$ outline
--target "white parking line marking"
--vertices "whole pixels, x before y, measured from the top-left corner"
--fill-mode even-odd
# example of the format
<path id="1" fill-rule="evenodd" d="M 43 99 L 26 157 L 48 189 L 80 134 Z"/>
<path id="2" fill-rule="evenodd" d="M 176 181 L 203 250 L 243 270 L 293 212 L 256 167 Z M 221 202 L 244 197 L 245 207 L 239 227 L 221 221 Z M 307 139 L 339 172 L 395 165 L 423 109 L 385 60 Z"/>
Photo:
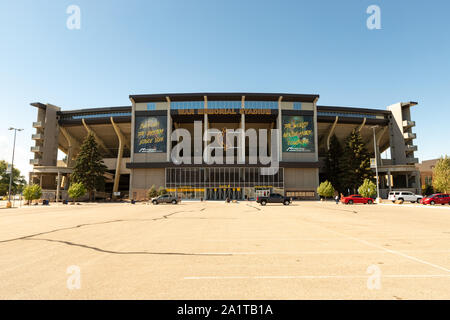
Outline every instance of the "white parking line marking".
<path id="1" fill-rule="evenodd" d="M 420 208 L 437 209 L 441 209 L 450 210 L 450 206 L 436 205 L 423 205 L 405 204 L 396 204 L 382 203 L 378 205 L 389 206 L 401 207 L 416 208 Z"/>
<path id="2" fill-rule="evenodd" d="M 433 267 L 450 273 L 450 269 L 426 261 L 406 254 L 395 250 L 389 249 L 383 247 L 369 242 L 365 240 L 354 237 L 338 232 L 310 223 L 308 223 L 313 225 L 329 232 L 332 233 L 340 235 L 343 237 L 345 237 L 367 245 L 396 255 L 401 256 L 410 260 L 414 261 Z"/>
<path id="3" fill-rule="evenodd" d="M 203 241 L 208 242 L 224 242 L 247 241 L 349 241 L 352 239 L 332 238 L 229 238 L 227 239 L 203 239 Z M 413 235 L 401 237 L 372 237 L 366 239 L 370 240 L 385 240 L 383 241 L 392 240 L 419 240 L 417 239 L 424 240 L 450 240 L 450 234 L 447 236 L 435 237 L 431 236 L 427 237 L 420 237 Z M 183 238 L 183 240 L 200 240 L 197 238 Z"/>
<path id="4" fill-rule="evenodd" d="M 385 250 L 330 250 L 326 251 L 297 251 L 287 252 L 273 251 L 250 252 L 210 252 L 196 253 L 196 255 L 315 255 L 330 254 L 328 255 L 337 254 L 371 254 L 376 253 L 381 254 L 392 253 Z M 406 252 L 410 252 L 433 253 L 450 253 L 450 250 L 406 250 Z"/>
<path id="5" fill-rule="evenodd" d="M 191 276 L 182 278 L 185 280 L 217 280 L 250 279 L 367 279 L 368 275 L 301 275 L 297 276 Z M 417 278 L 450 278 L 450 274 L 436 274 L 422 275 L 413 274 L 409 275 L 382 275 L 383 278 L 396 278 L 400 279 Z"/>

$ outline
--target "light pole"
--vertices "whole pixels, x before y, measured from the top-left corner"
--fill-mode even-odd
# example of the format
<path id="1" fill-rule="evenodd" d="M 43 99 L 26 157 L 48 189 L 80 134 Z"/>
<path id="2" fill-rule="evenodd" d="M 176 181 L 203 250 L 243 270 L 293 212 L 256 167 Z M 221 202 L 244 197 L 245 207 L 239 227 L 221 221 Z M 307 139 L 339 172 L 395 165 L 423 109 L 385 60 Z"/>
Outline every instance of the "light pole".
<path id="1" fill-rule="evenodd" d="M 11 167 L 10 178 L 9 185 L 8 200 L 7 207 L 10 208 L 11 206 L 11 192 L 13 175 L 14 163 L 15 145 L 16 139 L 16 135 L 17 131 L 21 131 L 24 129 L 20 129 L 11 127 L 7 130 L 14 130 L 14 136 L 13 149 Z"/>
<path id="2" fill-rule="evenodd" d="M 379 203 L 380 201 L 379 186 L 379 182 L 377 158 L 377 152 L 376 137 L 375 130 L 378 126 L 378 125 L 370 127 L 373 129 L 374 145 L 375 162 L 376 176 L 377 197 L 376 202 Z"/>

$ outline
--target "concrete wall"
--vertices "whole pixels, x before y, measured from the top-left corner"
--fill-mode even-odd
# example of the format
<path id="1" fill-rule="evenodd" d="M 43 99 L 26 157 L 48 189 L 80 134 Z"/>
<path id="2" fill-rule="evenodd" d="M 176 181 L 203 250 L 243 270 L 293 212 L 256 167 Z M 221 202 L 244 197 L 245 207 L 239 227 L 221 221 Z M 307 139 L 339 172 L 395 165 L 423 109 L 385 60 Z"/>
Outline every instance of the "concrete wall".
<path id="1" fill-rule="evenodd" d="M 150 189 L 152 185 L 155 185 L 156 190 L 157 189 L 162 186 L 163 188 L 165 185 L 165 168 L 153 168 L 151 169 L 132 169 L 131 172 L 132 180 L 131 178 L 130 193 L 130 197 L 136 200 L 145 200 L 147 197 L 147 193 L 148 189 Z"/>
<path id="2" fill-rule="evenodd" d="M 44 139 L 40 141 L 36 141 L 35 146 L 42 146 L 42 153 L 41 157 L 40 166 L 56 166 L 57 161 L 58 143 L 59 127 L 57 119 L 57 112 L 61 108 L 48 104 L 45 110 L 39 108 L 38 113 L 37 121 L 41 121 L 43 124 L 43 130 L 38 130 L 35 132 L 43 134 Z M 35 154 L 35 158 L 40 156 L 37 154 Z"/>
<path id="3" fill-rule="evenodd" d="M 392 115 L 389 125 L 391 156 L 394 164 L 398 165 L 409 164 L 411 159 L 414 158 L 414 152 L 412 151 L 407 152 L 406 145 L 414 146 L 413 140 L 406 142 L 404 138 L 404 134 L 413 132 L 411 127 L 407 128 L 403 126 L 403 120 L 411 121 L 411 117 L 410 106 L 415 104 L 405 103 L 397 103 L 387 107 L 387 109 L 391 111 Z"/>
<path id="4" fill-rule="evenodd" d="M 116 168 L 117 158 L 103 158 L 104 164 L 107 166 L 108 170 L 114 170 L 115 172 Z M 129 162 L 130 162 L 130 158 L 122 158 L 120 169 L 120 173 L 123 174 L 130 174 L 130 169 L 126 168 L 126 163 Z"/>
<path id="5" fill-rule="evenodd" d="M 401 103 L 397 103 L 387 107 L 387 109 L 391 111 L 392 117 L 389 126 L 390 139 L 391 157 L 393 161 L 393 164 L 406 164 L 405 143 L 403 133 L 403 127 L 402 125 L 403 119 Z"/>
<path id="6" fill-rule="evenodd" d="M 285 190 L 316 191 L 319 184 L 319 168 L 285 168 L 284 172 Z"/>

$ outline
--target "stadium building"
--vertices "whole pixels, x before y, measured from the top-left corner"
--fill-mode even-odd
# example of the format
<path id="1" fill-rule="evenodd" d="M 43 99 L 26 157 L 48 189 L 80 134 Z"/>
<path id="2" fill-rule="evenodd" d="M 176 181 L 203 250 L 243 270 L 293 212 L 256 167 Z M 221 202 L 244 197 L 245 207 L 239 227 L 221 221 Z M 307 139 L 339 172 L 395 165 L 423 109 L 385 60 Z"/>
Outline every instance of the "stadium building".
<path id="1" fill-rule="evenodd" d="M 407 190 L 420 193 L 420 175 L 415 165 L 419 160 L 413 156 L 418 147 L 414 143 L 416 135 L 411 131 L 415 124 L 410 115 L 410 108 L 415 102 L 398 103 L 388 106 L 385 110 L 317 105 L 319 95 L 304 94 L 248 93 L 178 93 L 168 94 L 130 95 L 131 106 L 81 109 L 66 111 L 52 104 L 32 103 L 37 109 L 37 121 L 33 123 L 36 133 L 32 135 L 35 145 L 31 147 L 34 157 L 30 162 L 33 166 L 29 182 L 39 184 L 44 189 L 43 198 L 54 200 L 66 199 L 70 176 L 75 159 L 84 138 L 90 132 L 94 134 L 107 168 L 105 191 L 96 195 L 102 197 L 123 196 L 138 200 L 146 199 L 148 189 L 152 187 L 164 187 L 172 193 L 186 199 L 222 200 L 228 197 L 235 199 L 252 198 L 259 194 L 274 191 L 299 199 L 317 199 L 316 190 L 324 173 L 324 161 L 332 136 L 336 135 L 342 143 L 353 129 L 359 130 L 368 150 L 374 155 L 374 144 L 376 144 L 381 197 L 386 197 L 390 190 Z M 194 160 L 189 163 L 177 164 L 172 161 L 171 152 L 178 142 L 170 139 L 175 129 L 184 129 L 192 135 L 205 133 L 207 129 L 216 129 L 221 132 L 231 129 L 255 129 L 260 139 L 260 129 L 280 129 L 281 134 L 277 136 L 279 152 L 279 170 L 271 175 L 261 174 L 261 167 L 268 167 L 267 163 L 249 163 L 249 153 L 259 147 L 249 144 L 249 137 L 243 139 L 242 144 L 245 154 L 236 152 L 233 164 L 221 163 L 208 164 Z M 199 144 L 192 143 L 192 151 L 202 153 L 207 146 L 207 142 L 203 141 Z M 382 159 L 380 154 L 390 148 L 391 159 Z M 220 143 L 224 151 L 231 142 L 224 138 Z M 58 149 L 67 155 L 63 160 L 58 160 Z M 270 151 L 271 137 L 268 133 L 267 148 Z"/>

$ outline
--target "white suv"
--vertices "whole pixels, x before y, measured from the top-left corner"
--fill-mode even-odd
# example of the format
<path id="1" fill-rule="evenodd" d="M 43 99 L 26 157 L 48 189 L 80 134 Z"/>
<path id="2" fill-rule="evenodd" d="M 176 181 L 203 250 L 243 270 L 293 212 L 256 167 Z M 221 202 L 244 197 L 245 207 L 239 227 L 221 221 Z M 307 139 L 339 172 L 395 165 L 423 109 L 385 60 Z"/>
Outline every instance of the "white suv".
<path id="1" fill-rule="evenodd" d="M 407 191 L 391 191 L 393 192 L 389 192 L 388 200 L 391 200 L 392 202 L 396 202 L 394 201 L 398 200 L 408 201 L 412 203 L 418 202 L 419 203 L 422 198 L 422 196 L 421 195 L 417 195 L 411 192 Z"/>

